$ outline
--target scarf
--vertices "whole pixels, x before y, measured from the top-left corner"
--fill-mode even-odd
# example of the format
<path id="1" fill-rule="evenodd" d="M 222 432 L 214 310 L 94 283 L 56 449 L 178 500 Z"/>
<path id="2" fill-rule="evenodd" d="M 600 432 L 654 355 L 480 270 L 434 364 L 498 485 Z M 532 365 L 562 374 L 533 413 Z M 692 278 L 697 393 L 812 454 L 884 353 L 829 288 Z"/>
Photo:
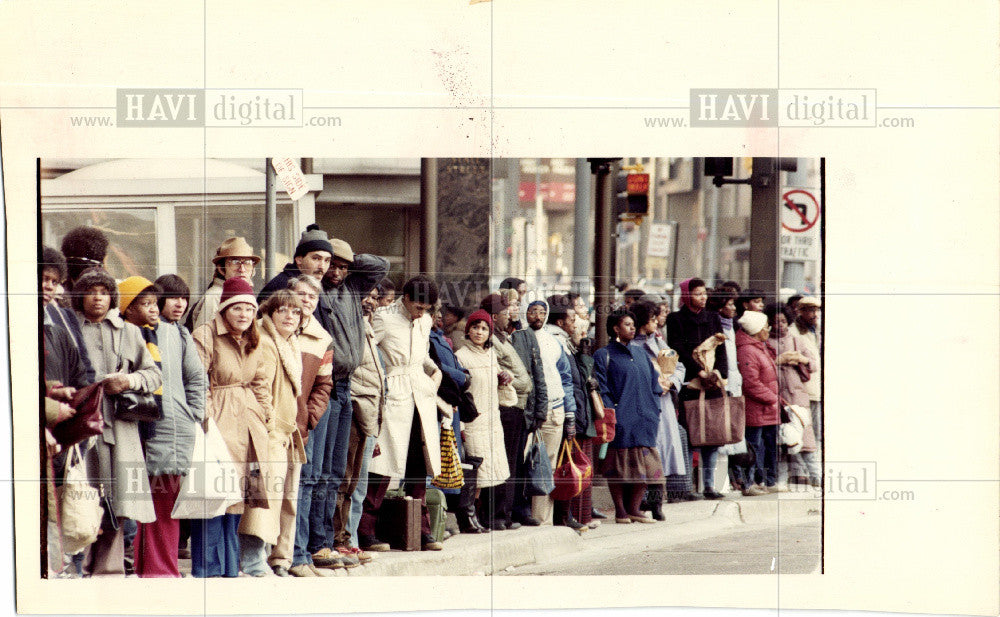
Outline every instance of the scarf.
<path id="1" fill-rule="evenodd" d="M 723 329 L 734 330 L 733 322 L 733 318 L 725 318 L 720 315 L 720 319 L 722 324 Z"/>
<path id="2" fill-rule="evenodd" d="M 266 315 L 261 319 L 261 326 L 274 342 L 283 370 L 293 386 L 293 392 L 296 398 L 300 395 L 302 378 L 302 358 L 297 339 L 295 335 L 286 339 L 278 333 L 276 328 L 270 317 Z"/>

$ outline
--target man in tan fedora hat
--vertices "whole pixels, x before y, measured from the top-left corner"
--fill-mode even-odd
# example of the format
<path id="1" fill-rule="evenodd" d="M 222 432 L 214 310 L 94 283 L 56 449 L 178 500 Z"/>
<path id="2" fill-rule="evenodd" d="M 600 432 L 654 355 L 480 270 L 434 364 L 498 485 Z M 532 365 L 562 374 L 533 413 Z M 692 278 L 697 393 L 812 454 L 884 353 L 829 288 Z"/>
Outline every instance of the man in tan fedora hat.
<path id="1" fill-rule="evenodd" d="M 231 278 L 241 278 L 251 284 L 256 265 L 260 262 L 261 258 L 253 254 L 253 250 L 244 237 L 232 237 L 225 240 L 219 247 L 213 260 L 215 270 L 212 282 L 201 299 L 194 303 L 189 310 L 185 323 L 189 329 L 193 330 L 203 324 L 211 322 L 219 306 L 224 282 Z"/>

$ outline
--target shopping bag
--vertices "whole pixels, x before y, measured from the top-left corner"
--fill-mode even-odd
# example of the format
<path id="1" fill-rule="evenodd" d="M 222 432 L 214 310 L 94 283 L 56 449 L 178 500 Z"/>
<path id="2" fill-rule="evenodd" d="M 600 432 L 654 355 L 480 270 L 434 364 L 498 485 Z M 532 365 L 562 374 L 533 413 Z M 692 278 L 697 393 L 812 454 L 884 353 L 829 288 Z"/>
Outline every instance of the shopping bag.
<path id="1" fill-rule="evenodd" d="M 457 450 L 456 438 L 453 429 L 442 427 L 440 431 L 441 461 L 441 473 L 432 479 L 431 484 L 441 489 L 460 489 L 464 483 L 463 473 Z"/>
<path id="2" fill-rule="evenodd" d="M 738 442 L 744 438 L 745 426 L 745 410 L 743 397 L 730 397 L 723 387 L 723 397 L 706 399 L 705 390 L 701 390 L 698 399 L 689 400 L 684 402 L 690 446 L 694 447 L 707 446 L 719 446 Z"/>
<path id="3" fill-rule="evenodd" d="M 581 450 L 575 438 L 563 442 L 556 468 L 553 474 L 553 478 L 555 486 L 550 496 L 555 500 L 565 501 L 577 496 L 591 485 L 593 474 L 593 467 L 591 461 Z"/>
<path id="4" fill-rule="evenodd" d="M 194 449 L 190 469 L 181 484 L 171 517 L 175 519 L 210 519 L 224 514 L 227 508 L 243 500 L 243 493 L 239 483 L 239 476 L 228 449 L 214 420 L 208 418 L 204 432 L 198 425 L 195 430 Z"/>
<path id="5" fill-rule="evenodd" d="M 527 451 L 525 458 L 525 465 L 527 472 L 527 484 L 524 491 L 527 496 L 547 496 L 554 488 L 553 473 L 545 445 L 542 441 L 538 439 L 537 433 L 531 433 L 532 442 Z"/>
<path id="6" fill-rule="evenodd" d="M 71 555 L 79 552 L 97 540 L 103 515 L 100 488 L 91 485 L 88 480 L 85 465 L 78 446 L 74 444 L 68 453 L 63 485 L 61 489 L 60 504 L 60 516 L 62 547 L 64 552 Z"/>

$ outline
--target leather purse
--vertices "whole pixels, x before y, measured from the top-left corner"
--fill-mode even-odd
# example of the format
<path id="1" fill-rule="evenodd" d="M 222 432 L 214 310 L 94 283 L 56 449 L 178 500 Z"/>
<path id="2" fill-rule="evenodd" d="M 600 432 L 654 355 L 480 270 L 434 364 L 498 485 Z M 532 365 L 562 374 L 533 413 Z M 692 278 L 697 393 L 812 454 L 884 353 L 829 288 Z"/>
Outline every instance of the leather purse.
<path id="1" fill-rule="evenodd" d="M 113 395 L 114 401 L 115 419 L 137 422 L 156 422 L 163 418 L 162 410 L 152 394 L 133 391 L 126 391 Z"/>
<path id="2" fill-rule="evenodd" d="M 593 467 L 591 461 L 580 448 L 575 438 L 564 441 L 553 476 L 555 487 L 550 495 L 555 500 L 564 501 L 574 498 L 585 490 L 591 485 L 593 476 Z"/>
<path id="3" fill-rule="evenodd" d="M 533 442 L 529 448 L 525 457 L 525 464 L 527 479 L 525 490 L 526 496 L 546 496 L 555 488 L 552 470 L 545 445 L 538 437 L 537 432 L 531 434 Z"/>
<path id="4" fill-rule="evenodd" d="M 51 430 L 53 437 L 65 448 L 93 436 L 103 434 L 103 411 L 104 390 L 103 383 L 99 382 L 85 387 L 77 391 L 70 404 L 76 411 L 72 417 L 54 426 Z"/>

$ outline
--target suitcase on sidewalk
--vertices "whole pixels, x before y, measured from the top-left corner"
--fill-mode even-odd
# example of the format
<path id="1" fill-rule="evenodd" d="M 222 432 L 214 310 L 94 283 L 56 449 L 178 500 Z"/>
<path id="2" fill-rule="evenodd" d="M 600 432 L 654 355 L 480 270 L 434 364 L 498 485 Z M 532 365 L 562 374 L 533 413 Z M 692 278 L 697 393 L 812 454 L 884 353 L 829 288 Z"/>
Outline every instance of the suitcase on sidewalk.
<path id="1" fill-rule="evenodd" d="M 421 502 L 408 497 L 391 497 L 387 496 L 383 500 L 377 522 L 377 531 L 378 537 L 389 543 L 391 548 L 406 551 L 421 551 Z"/>
<path id="2" fill-rule="evenodd" d="M 431 533 L 435 542 L 441 542 L 444 536 L 446 517 L 445 498 L 444 494 L 441 490 L 429 487 L 426 493 L 425 500 L 429 513 Z"/>

